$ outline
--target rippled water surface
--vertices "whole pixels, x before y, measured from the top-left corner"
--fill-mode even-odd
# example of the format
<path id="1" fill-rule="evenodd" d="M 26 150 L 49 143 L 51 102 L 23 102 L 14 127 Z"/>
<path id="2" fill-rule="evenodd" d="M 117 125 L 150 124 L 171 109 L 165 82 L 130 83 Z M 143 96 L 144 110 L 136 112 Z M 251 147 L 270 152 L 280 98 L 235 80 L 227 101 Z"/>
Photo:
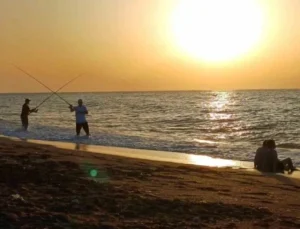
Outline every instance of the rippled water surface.
<path id="1" fill-rule="evenodd" d="M 244 160 L 252 160 L 254 152 L 264 139 L 272 138 L 277 141 L 280 157 L 290 156 L 299 166 L 300 160 L 300 143 L 299 139 L 300 127 L 300 90 L 275 90 L 273 91 L 243 91 L 221 92 L 175 92 L 143 93 L 86 93 L 60 94 L 67 100 L 75 104 L 78 98 L 82 98 L 90 112 L 88 119 L 92 135 L 91 139 L 80 139 L 84 143 L 147 149 L 151 149 L 184 152 Z M 34 139 L 68 141 L 79 141 L 74 136 L 74 114 L 70 113 L 66 104 L 58 98 L 54 96 L 41 107 L 38 114 L 30 115 L 30 131 L 26 133 L 20 131 L 20 111 L 25 97 L 31 97 L 31 108 L 39 103 L 50 94 L 2 94 L 0 98 L 1 105 L 0 110 L 0 134 Z"/>

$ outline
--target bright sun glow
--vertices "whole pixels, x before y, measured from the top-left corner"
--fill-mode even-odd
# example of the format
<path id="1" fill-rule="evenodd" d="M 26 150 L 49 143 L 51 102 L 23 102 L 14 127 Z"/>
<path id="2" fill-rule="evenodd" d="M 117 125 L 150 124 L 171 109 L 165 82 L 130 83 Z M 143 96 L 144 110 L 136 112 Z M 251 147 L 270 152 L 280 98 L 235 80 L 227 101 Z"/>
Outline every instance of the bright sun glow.
<path id="1" fill-rule="evenodd" d="M 174 12 L 172 19 L 172 26 L 176 42 L 182 51 L 200 60 L 211 62 L 219 62 L 231 60 L 241 56 L 251 50 L 261 40 L 263 29 L 263 17 L 262 8 L 257 1 L 253 0 L 180 0 Z"/>

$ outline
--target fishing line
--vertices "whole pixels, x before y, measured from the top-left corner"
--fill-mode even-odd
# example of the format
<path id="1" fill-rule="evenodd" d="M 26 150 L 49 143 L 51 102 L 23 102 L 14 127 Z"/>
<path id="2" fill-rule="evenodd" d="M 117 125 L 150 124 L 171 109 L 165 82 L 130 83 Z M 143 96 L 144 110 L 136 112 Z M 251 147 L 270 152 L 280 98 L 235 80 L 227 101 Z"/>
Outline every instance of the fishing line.
<path id="1" fill-rule="evenodd" d="M 37 82 L 39 83 L 49 90 L 56 95 L 62 100 L 70 106 L 71 106 L 71 104 L 63 98 L 58 94 L 57 94 L 51 89 L 43 83 L 33 76 L 19 67 L 13 64 L 12 64 L 13 66 L 25 74 L 29 77 L 33 79 Z"/>
<path id="2" fill-rule="evenodd" d="M 72 82 L 81 77 L 82 77 L 82 74 L 79 75 L 68 82 L 62 86 L 57 90 L 41 102 L 36 108 L 36 109 L 38 108 L 48 100 L 54 95 L 56 94 L 57 96 L 57 93 Z"/>

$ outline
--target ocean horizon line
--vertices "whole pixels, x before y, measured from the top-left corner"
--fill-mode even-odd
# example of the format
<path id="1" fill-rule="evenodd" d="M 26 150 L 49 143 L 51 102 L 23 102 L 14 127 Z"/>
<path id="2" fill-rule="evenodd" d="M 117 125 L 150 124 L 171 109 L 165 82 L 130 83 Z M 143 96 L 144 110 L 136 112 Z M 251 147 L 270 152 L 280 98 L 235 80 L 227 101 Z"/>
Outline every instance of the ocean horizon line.
<path id="1" fill-rule="evenodd" d="M 300 89 L 300 88 L 284 88 L 280 89 L 280 88 L 269 89 L 265 89 L 261 88 L 262 89 L 238 89 L 218 90 L 204 90 L 206 89 L 200 90 L 202 89 L 196 90 L 151 90 L 123 91 L 117 91 L 111 90 L 113 91 L 76 91 L 60 92 L 57 93 L 61 94 L 67 94 L 84 93 L 88 94 L 89 93 L 104 93 L 102 94 L 109 93 L 163 93 L 182 92 L 192 92 L 190 93 L 197 92 L 222 92 L 249 91 L 299 91 Z M 0 95 L 5 95 L 5 94 L 9 95 L 16 94 L 16 95 L 21 94 L 52 94 L 53 92 L 42 91 L 40 92 L 0 92 Z"/>

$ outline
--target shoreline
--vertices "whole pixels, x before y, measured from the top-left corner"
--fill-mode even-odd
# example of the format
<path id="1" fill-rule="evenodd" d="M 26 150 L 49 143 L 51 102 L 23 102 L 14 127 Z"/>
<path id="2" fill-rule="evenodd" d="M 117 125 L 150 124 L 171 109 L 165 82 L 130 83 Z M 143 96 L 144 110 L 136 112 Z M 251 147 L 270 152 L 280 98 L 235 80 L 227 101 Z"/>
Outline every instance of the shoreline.
<path id="1" fill-rule="evenodd" d="M 192 154 L 175 152 L 154 150 L 138 149 L 119 147 L 108 146 L 94 145 L 90 145 L 79 143 L 66 142 L 50 141 L 30 139 L 21 139 L 16 137 L 12 137 L 0 135 L 0 138 L 9 139 L 15 141 L 23 141 L 31 143 L 49 146 L 53 146 L 59 148 L 68 150 L 81 151 L 89 153 L 94 153 L 106 155 L 110 155 L 136 159 L 148 160 L 152 161 L 167 162 L 186 165 L 192 165 L 208 167 L 221 168 L 239 169 L 246 170 L 252 172 L 260 173 L 253 168 L 253 162 L 249 161 L 244 161 L 232 160 L 228 159 L 216 158 L 205 155 Z M 292 178 L 300 179 L 300 171 L 296 171 L 292 174 L 275 174 L 281 176 L 286 176 Z"/>
<path id="2" fill-rule="evenodd" d="M 173 229 L 179 228 L 300 228 L 300 202 L 299 198 L 300 180 L 285 176 L 262 174 L 242 169 L 217 168 L 123 157 L 121 156 L 58 148 L 54 146 L 33 143 L 25 141 L 16 141 L 6 138 L 0 138 L 0 191 L 0 228 L 50 228 L 95 229 L 104 228 L 108 229 L 157 228 Z"/>
<path id="3" fill-rule="evenodd" d="M 235 168 L 252 169 L 253 163 L 249 161 L 239 161 L 227 159 L 218 158 L 214 158 L 209 156 L 184 153 L 167 151 L 150 150 L 144 149 L 139 149 L 120 147 L 109 146 L 93 145 L 83 144 L 79 142 L 77 143 L 57 141 L 52 141 L 29 139 L 22 139 L 17 137 L 13 137 L 0 135 L 0 138 L 9 139 L 9 140 L 33 143 L 37 144 L 53 146 L 59 148 L 63 149 L 79 151 L 83 151 L 91 153 L 95 153 L 125 157 L 130 158 L 142 159 L 156 161 L 177 163 L 178 164 L 186 164 L 203 166 L 214 167 L 228 167 Z"/>

